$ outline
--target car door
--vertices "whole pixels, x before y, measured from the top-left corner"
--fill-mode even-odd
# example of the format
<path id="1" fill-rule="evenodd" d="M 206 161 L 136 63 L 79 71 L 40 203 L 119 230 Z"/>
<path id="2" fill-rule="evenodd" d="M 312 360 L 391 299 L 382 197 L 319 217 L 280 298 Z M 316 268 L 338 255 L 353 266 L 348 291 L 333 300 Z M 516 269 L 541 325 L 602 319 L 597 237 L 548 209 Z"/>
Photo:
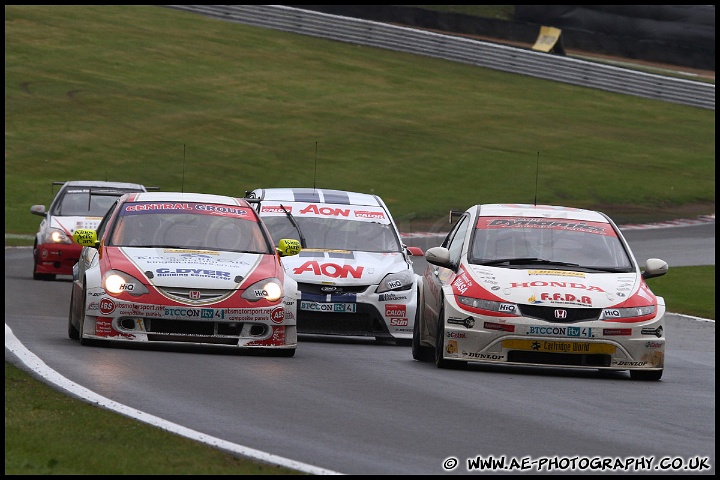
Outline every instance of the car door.
<path id="1" fill-rule="evenodd" d="M 459 219 L 454 228 L 450 231 L 441 245 L 449 250 L 453 268 L 442 267 L 428 263 L 423 276 L 424 300 L 425 304 L 423 309 L 424 319 L 423 323 L 430 334 L 434 336 L 438 320 L 443 304 L 443 286 L 452 281 L 460 263 L 463 246 L 470 222 L 467 212 Z"/>

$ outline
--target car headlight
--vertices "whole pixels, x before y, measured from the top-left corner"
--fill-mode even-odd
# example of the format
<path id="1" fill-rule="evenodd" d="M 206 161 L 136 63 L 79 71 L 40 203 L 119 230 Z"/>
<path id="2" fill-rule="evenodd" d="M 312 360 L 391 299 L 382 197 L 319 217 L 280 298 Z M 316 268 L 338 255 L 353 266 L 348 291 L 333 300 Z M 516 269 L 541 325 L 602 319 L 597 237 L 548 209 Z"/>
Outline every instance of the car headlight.
<path id="1" fill-rule="evenodd" d="M 604 309 L 601 314 L 600 319 L 603 320 L 617 320 L 628 319 L 638 317 L 651 316 L 655 314 L 656 309 L 656 305 L 647 305 L 649 306 L 644 306 L 624 308 Z"/>
<path id="2" fill-rule="evenodd" d="M 513 315 L 519 315 L 519 310 L 516 304 L 504 302 L 500 302 L 464 296 L 456 296 L 457 300 L 460 305 L 464 305 L 476 309 Z"/>
<path id="3" fill-rule="evenodd" d="M 148 289 L 136 278 L 124 272 L 115 270 L 111 270 L 104 275 L 102 284 L 105 291 L 114 294 L 127 293 L 134 296 L 138 296 L 149 293 Z"/>
<path id="4" fill-rule="evenodd" d="M 408 271 L 405 271 L 386 275 L 382 280 L 376 290 L 376 293 L 381 293 L 389 291 L 397 291 L 408 290 L 412 287 L 414 278 L 413 274 Z"/>
<path id="5" fill-rule="evenodd" d="M 282 298 L 283 294 L 283 287 L 279 279 L 275 278 L 269 278 L 257 282 L 248 287 L 241 296 L 245 299 L 253 302 L 265 299 L 272 302 Z"/>
<path id="6" fill-rule="evenodd" d="M 68 236 L 62 229 L 53 228 L 49 228 L 44 236 L 44 243 L 67 244 L 72 244 L 72 238 Z"/>

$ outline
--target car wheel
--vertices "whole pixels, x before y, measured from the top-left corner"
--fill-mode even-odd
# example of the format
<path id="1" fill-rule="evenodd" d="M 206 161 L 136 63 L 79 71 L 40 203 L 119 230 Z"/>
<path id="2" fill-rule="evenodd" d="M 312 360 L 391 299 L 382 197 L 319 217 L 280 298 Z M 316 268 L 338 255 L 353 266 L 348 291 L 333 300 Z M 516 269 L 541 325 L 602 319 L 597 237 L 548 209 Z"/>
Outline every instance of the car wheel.
<path id="1" fill-rule="evenodd" d="M 271 356 L 280 357 L 292 357 L 295 355 L 296 349 L 294 348 L 292 349 L 277 349 L 269 350 L 268 352 Z"/>
<path id="2" fill-rule="evenodd" d="M 413 328 L 413 334 L 411 346 L 413 359 L 422 362 L 429 362 L 433 360 L 433 348 L 421 344 L 421 331 L 419 308 L 416 316 Z"/>
<path id="3" fill-rule="evenodd" d="M 661 379 L 664 370 L 630 370 L 630 377 L 632 380 L 647 381 L 657 381 Z"/>
<path id="4" fill-rule="evenodd" d="M 74 326 L 72 322 L 74 306 L 74 295 L 71 294 L 70 306 L 69 310 L 68 321 L 68 335 L 70 339 L 75 340 L 79 340 L 79 333 L 78 329 Z"/>
<path id="5" fill-rule="evenodd" d="M 438 317 L 436 338 L 435 353 L 434 359 L 437 367 L 447 369 L 463 369 L 467 366 L 467 362 L 458 360 L 448 360 L 443 358 L 444 340 L 445 333 L 444 326 L 444 309 L 441 309 Z"/>
<path id="6" fill-rule="evenodd" d="M 87 288 L 83 287 L 82 296 L 82 309 L 80 313 L 79 320 L 79 329 L 78 327 L 80 344 L 83 345 L 89 345 L 92 343 L 90 339 L 84 338 L 84 326 L 86 314 L 86 289 Z"/>

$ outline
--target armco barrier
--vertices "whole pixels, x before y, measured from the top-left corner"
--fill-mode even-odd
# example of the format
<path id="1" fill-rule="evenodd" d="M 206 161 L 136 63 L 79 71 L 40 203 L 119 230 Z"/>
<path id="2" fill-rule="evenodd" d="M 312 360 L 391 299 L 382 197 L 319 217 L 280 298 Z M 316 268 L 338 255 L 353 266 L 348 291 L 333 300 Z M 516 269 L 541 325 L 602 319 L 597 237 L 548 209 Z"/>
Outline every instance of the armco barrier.
<path id="1" fill-rule="evenodd" d="M 714 84 L 659 75 L 525 49 L 365 20 L 276 5 L 168 5 L 164 7 L 185 10 L 229 21 L 275 29 L 351 43 L 441 58 L 453 61 L 592 88 L 714 110 Z"/>

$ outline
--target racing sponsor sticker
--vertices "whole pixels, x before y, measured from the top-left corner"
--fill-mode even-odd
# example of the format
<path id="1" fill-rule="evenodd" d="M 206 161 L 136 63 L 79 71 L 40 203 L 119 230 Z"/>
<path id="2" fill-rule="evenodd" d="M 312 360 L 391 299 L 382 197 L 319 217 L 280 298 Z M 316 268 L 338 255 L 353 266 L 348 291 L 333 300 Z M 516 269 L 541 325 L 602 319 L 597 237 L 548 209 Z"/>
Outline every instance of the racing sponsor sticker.
<path id="1" fill-rule="evenodd" d="M 106 298 L 104 298 L 100 300 L 99 307 L 100 312 L 105 315 L 109 315 L 110 314 L 115 310 L 116 306 L 114 302 L 110 299 Z"/>
<path id="2" fill-rule="evenodd" d="M 569 326 L 527 326 L 527 334 L 532 335 L 564 336 L 569 337 L 583 337 L 590 338 L 594 337 L 592 328 Z"/>
<path id="3" fill-rule="evenodd" d="M 270 315 L 271 319 L 274 323 L 282 323 L 285 317 L 284 307 L 277 307 L 272 310 Z"/>
<path id="4" fill-rule="evenodd" d="M 316 261 L 308 261 L 299 267 L 293 269 L 293 274 L 300 275 L 306 272 L 310 272 L 317 276 L 323 275 L 332 278 L 346 278 L 351 277 L 361 279 L 364 268 L 363 266 L 354 267 L 351 265 L 340 265 L 332 263 L 320 263 Z"/>
<path id="5" fill-rule="evenodd" d="M 220 309 L 219 310 L 224 312 L 224 320 L 228 321 L 247 322 L 255 322 L 259 321 L 264 322 L 271 320 L 276 323 L 280 323 L 280 310 L 284 309 L 281 307 L 274 307 L 270 308 L 229 308 L 224 310 Z"/>
<path id="6" fill-rule="evenodd" d="M 128 339 L 134 339 L 135 335 L 122 332 L 119 332 L 113 328 L 112 323 L 112 318 L 108 317 L 98 317 L 95 326 L 95 335 L 101 337 L 122 337 Z"/>
<path id="7" fill-rule="evenodd" d="M 538 280 L 530 282 L 510 282 L 510 288 L 527 288 L 538 287 L 563 288 L 585 290 L 589 292 L 606 292 L 600 286 L 586 285 L 582 283 L 559 281 L 545 281 Z"/>
<path id="8" fill-rule="evenodd" d="M 496 353 L 489 353 L 469 352 L 463 351 L 462 353 L 464 357 L 472 358 L 480 360 L 486 360 L 505 361 L 505 355 Z"/>
<path id="9" fill-rule="evenodd" d="M 387 293 L 383 294 L 380 294 L 377 300 L 383 302 L 388 301 L 397 301 L 406 300 L 409 298 L 405 295 L 399 295 L 392 293 Z"/>
<path id="10" fill-rule="evenodd" d="M 475 325 L 475 319 L 471 316 L 469 316 L 463 319 L 456 318 L 452 318 L 452 317 L 447 319 L 447 323 L 450 324 L 463 325 L 465 328 L 470 329 Z"/>
<path id="11" fill-rule="evenodd" d="M 558 270 L 528 270 L 527 275 L 540 275 L 547 276 L 545 275 L 562 276 L 571 276 L 583 278 L 586 276 L 583 272 L 568 271 Z"/>
<path id="12" fill-rule="evenodd" d="M 406 305 L 400 304 L 385 304 L 385 317 L 407 317 L 406 309 Z"/>
<path id="13" fill-rule="evenodd" d="M 603 328 L 602 331 L 603 336 L 628 336 L 632 335 L 632 328 Z"/>
<path id="14" fill-rule="evenodd" d="M 323 312 L 348 313 L 356 313 L 357 309 L 357 305 L 353 303 L 324 303 L 308 301 L 300 301 L 300 309 L 308 311 Z"/>
<path id="15" fill-rule="evenodd" d="M 158 277 L 187 277 L 210 278 L 214 278 L 224 280 L 230 280 L 231 274 L 230 272 L 211 269 L 193 268 L 157 268 L 156 273 Z"/>
<path id="16" fill-rule="evenodd" d="M 225 309 L 217 309 L 205 308 L 199 309 L 180 307 L 173 307 L 165 306 L 163 309 L 163 316 L 167 317 L 189 319 L 187 318 L 202 320 L 221 320 L 225 319 Z"/>
<path id="17" fill-rule="evenodd" d="M 510 324 L 504 324 L 492 322 L 484 322 L 483 328 L 489 330 L 493 330 L 509 332 L 515 332 L 515 326 Z"/>
<path id="18" fill-rule="evenodd" d="M 159 318 L 164 316 L 165 312 L 165 305 L 146 304 L 124 303 L 117 304 L 116 315 L 121 316 L 132 316 L 148 318 Z"/>
<path id="19" fill-rule="evenodd" d="M 614 354 L 616 351 L 616 346 L 607 344 L 584 342 L 560 341 L 526 340 L 516 339 L 502 340 L 502 348 L 513 350 L 576 354 L 585 354 L 589 353 L 596 354 Z"/>

